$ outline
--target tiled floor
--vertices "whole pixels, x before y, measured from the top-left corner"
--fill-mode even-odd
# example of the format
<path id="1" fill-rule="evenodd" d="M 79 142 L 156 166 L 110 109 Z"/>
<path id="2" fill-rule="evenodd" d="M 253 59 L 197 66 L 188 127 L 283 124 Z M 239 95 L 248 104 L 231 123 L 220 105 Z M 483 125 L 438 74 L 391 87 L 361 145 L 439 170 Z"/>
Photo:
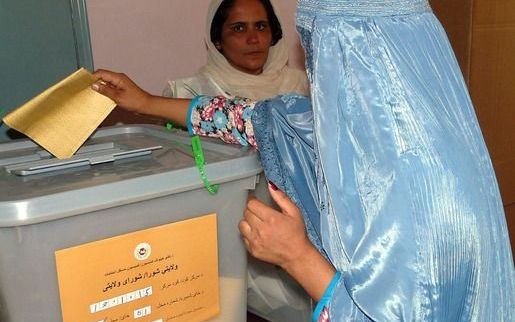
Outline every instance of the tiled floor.
<path id="1" fill-rule="evenodd" d="M 247 322 L 268 322 L 268 321 L 261 318 L 249 312 L 247 314 Z"/>

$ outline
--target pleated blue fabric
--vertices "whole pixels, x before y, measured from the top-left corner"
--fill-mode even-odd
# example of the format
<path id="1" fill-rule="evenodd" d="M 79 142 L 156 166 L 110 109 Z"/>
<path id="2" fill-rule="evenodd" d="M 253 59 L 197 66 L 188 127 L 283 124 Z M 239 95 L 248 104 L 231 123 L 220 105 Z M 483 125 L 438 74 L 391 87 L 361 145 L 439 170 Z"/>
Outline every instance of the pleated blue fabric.
<path id="1" fill-rule="evenodd" d="M 461 72 L 443 29 L 425 0 L 331 0 L 298 0 L 297 25 L 306 53 L 306 64 L 311 85 L 311 99 L 293 95 L 286 95 L 258 104 L 253 115 L 254 131 L 267 177 L 294 200 L 303 212 L 310 239 L 343 275 L 328 304 L 330 321 L 476 321 L 481 322 L 514 321 L 515 274 L 503 208 L 491 161 Z"/>

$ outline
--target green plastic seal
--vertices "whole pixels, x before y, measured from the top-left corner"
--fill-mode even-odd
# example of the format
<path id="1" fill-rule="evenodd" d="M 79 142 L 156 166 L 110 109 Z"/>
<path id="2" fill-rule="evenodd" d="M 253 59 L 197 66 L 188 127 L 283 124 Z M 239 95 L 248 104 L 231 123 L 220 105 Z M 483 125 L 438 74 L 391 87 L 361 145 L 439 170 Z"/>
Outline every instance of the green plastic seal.
<path id="1" fill-rule="evenodd" d="M 201 144 L 200 138 L 198 135 L 194 135 L 191 140 L 193 152 L 194 157 L 197 168 L 198 168 L 201 179 L 203 182 L 206 189 L 211 195 L 215 195 L 218 191 L 219 186 L 216 184 L 212 185 L 208 179 L 204 168 L 205 160 L 204 155 Z"/>

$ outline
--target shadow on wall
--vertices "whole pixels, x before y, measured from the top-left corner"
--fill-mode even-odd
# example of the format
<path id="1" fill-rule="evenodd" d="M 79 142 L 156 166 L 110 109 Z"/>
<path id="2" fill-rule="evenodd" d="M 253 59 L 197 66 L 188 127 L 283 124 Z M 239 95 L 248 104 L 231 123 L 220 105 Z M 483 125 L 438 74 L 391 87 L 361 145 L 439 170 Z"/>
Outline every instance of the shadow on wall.
<path id="1" fill-rule="evenodd" d="M 116 107 L 101 124 L 100 127 L 110 126 L 120 124 L 151 124 L 163 126 L 167 123 L 165 121 L 159 118 L 155 118 L 148 116 L 130 112 L 117 107 Z"/>

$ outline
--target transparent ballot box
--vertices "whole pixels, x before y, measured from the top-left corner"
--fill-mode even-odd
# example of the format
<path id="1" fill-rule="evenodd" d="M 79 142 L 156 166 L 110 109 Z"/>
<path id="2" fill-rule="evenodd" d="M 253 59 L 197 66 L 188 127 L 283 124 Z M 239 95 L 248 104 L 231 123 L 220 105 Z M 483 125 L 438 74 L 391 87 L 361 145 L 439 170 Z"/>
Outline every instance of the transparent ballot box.
<path id="1" fill-rule="evenodd" d="M 99 129 L 72 158 L 64 160 L 55 159 L 30 140 L 17 140 L 0 144 L 0 322 L 64 321 L 68 322 L 133 321 L 195 321 L 201 315 L 205 321 L 241 322 L 246 320 L 247 255 L 238 230 L 238 222 L 242 218 L 249 190 L 254 189 L 262 170 L 256 151 L 202 137 L 202 146 L 205 162 L 202 172 L 197 166 L 191 147 L 191 139 L 186 133 L 148 125 L 124 126 Z M 211 183 L 219 185 L 216 193 L 208 192 L 202 179 L 201 172 Z M 219 307 L 205 312 L 209 303 Z"/>

